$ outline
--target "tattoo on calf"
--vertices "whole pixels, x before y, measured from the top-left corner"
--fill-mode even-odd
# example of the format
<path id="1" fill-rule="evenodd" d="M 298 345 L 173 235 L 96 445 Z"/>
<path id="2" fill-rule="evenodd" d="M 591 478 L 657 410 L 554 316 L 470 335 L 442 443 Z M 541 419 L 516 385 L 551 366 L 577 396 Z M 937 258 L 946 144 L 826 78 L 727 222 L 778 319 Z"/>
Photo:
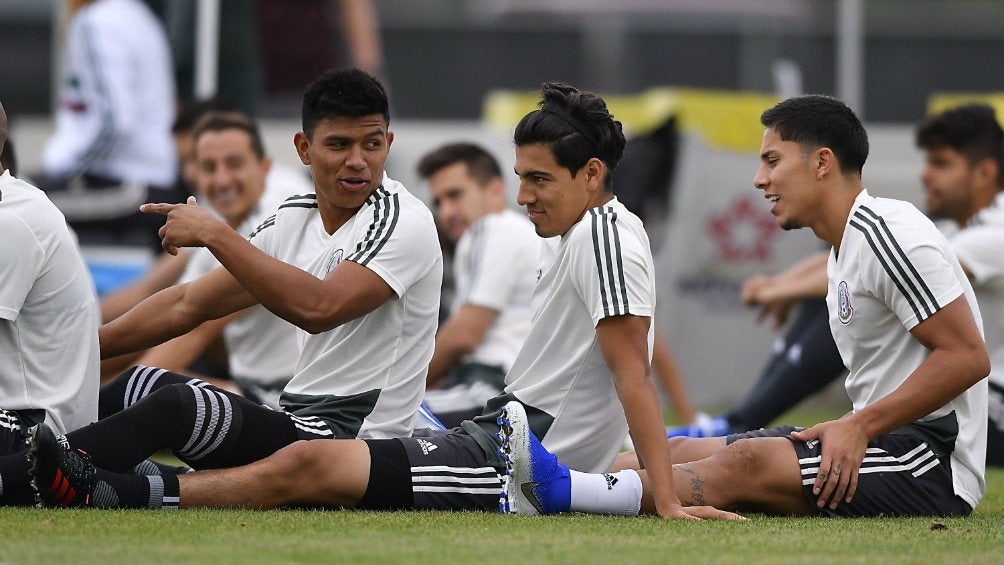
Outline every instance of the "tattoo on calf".
<path id="1" fill-rule="evenodd" d="M 703 481 L 700 477 L 689 464 L 682 464 L 675 466 L 674 470 L 683 472 L 690 475 L 690 496 L 695 505 L 706 506 L 706 501 L 703 489 Z"/>

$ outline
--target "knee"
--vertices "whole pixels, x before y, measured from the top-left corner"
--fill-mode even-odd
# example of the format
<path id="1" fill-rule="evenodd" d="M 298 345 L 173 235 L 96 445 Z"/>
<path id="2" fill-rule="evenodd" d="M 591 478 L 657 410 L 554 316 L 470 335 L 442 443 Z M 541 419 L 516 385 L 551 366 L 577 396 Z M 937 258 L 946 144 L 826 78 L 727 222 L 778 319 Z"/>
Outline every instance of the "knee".
<path id="1" fill-rule="evenodd" d="M 756 478 L 761 464 L 763 455 L 758 447 L 757 442 L 749 438 L 745 438 L 734 442 L 710 456 L 710 463 L 716 468 L 731 478 L 740 479 L 746 484 L 751 480 Z"/>
<path id="2" fill-rule="evenodd" d="M 315 475 L 315 470 L 322 466 L 319 442 L 299 440 L 277 451 L 268 458 L 276 474 L 289 478 L 301 476 L 308 477 Z"/>

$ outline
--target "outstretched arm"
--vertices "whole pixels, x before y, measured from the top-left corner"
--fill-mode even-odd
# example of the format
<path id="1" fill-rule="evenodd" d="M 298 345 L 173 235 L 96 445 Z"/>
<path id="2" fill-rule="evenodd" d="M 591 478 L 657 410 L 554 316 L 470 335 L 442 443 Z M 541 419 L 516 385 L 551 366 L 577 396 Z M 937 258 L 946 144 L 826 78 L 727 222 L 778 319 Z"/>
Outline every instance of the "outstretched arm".
<path id="1" fill-rule="evenodd" d="M 218 268 L 192 282 L 167 288 L 148 298 L 126 313 L 100 328 L 99 333 L 102 359 L 139 351 L 153 347 L 190 331 L 206 321 L 217 319 L 256 304 L 255 300 L 224 268 Z"/>
<path id="2" fill-rule="evenodd" d="M 261 251 L 236 232 L 195 204 L 194 198 L 190 198 L 187 204 L 144 204 L 141 211 L 167 215 L 167 222 L 160 232 L 164 249 L 173 254 L 180 247 L 204 246 L 208 248 L 233 277 L 260 303 L 278 316 L 311 333 L 319 333 L 360 317 L 374 310 L 394 296 L 394 291 L 382 278 L 370 269 L 349 261 L 343 261 L 322 280 L 303 270 L 278 260 Z"/>

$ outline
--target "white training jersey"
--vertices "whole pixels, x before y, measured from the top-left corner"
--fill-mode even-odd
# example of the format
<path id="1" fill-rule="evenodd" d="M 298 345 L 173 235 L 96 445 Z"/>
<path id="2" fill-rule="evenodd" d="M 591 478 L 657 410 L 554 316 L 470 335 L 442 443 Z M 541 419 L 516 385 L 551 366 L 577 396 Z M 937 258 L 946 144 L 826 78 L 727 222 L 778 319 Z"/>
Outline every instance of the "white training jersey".
<path id="1" fill-rule="evenodd" d="M 1004 387 L 1004 193 L 999 193 L 992 204 L 978 212 L 963 228 L 947 236 L 958 258 L 971 275 L 971 281 L 983 318 L 986 341 L 991 361 L 990 381 Z"/>
<path id="2" fill-rule="evenodd" d="M 531 319 L 531 300 L 540 253 L 541 240 L 534 232 L 534 227 L 525 216 L 507 208 L 504 212 L 483 215 L 467 229 L 458 242 L 453 267 L 457 290 L 452 309 L 454 315 L 463 305 L 475 305 L 493 310 L 498 313 L 481 342 L 472 352 L 462 358 L 462 362 L 499 366 L 508 371 L 529 330 Z"/>
<path id="3" fill-rule="evenodd" d="M 59 106 L 55 119 L 55 132 L 46 145 L 43 161 L 46 174 L 54 176 L 72 176 L 86 172 L 116 179 L 141 182 L 162 187 L 170 186 L 176 177 L 176 156 L 170 129 L 174 118 L 175 90 L 169 46 L 163 26 L 141 0 L 97 0 L 81 7 L 74 15 L 69 25 Z"/>
<path id="4" fill-rule="evenodd" d="M 234 377 L 267 386 L 283 386 L 292 375 L 299 357 L 299 349 L 296 326 L 275 315 L 259 304 L 224 326 L 223 337 L 227 349 L 229 369 Z M 265 182 L 265 190 L 256 206 L 235 230 L 242 235 L 248 236 L 286 200 L 292 196 L 313 194 L 313 186 L 305 176 L 282 173 L 274 176 L 270 170 Z M 191 252 L 186 269 L 179 281 L 183 283 L 195 280 L 222 265 L 207 248 L 194 248 Z M 323 250 L 323 239 L 319 233 L 303 239 L 297 253 L 299 263 L 293 262 L 295 266 L 306 268 Z M 319 223 L 314 228 L 324 231 Z"/>
<path id="5" fill-rule="evenodd" d="M 533 293 L 533 322 L 528 336 L 507 377 L 505 393 L 511 394 L 528 406 L 531 426 L 545 447 L 571 468 L 585 472 L 606 472 L 620 448 L 627 432 L 625 414 L 614 387 L 612 376 L 600 349 L 595 327 L 605 317 L 624 315 L 653 317 L 656 305 L 654 267 L 649 241 L 641 220 L 615 198 L 602 206 L 589 209 L 581 220 L 561 237 L 544 240 L 545 249 L 539 280 Z M 654 332 L 654 322 L 649 329 L 649 353 L 651 357 Z"/>
<path id="6" fill-rule="evenodd" d="M 46 423 L 62 434 L 97 420 L 99 361 L 98 330 L 100 317 L 92 282 L 63 216 L 40 190 L 12 176 L 6 170 L 0 177 L 0 407 L 10 410 L 43 409 L 46 414 Z"/>
<path id="7" fill-rule="evenodd" d="M 304 269 L 322 279 L 343 261 L 352 261 L 373 271 L 392 288 L 396 296 L 368 314 L 327 331 L 312 335 L 300 330 L 301 355 L 293 377 L 287 385 L 279 402 L 293 414 L 318 416 L 324 419 L 340 437 L 383 438 L 410 436 L 424 391 L 427 369 L 433 353 L 442 281 L 443 261 L 433 217 L 427 207 L 400 184 L 387 177 L 352 218 L 332 234 L 322 233 L 324 250 Z M 303 237 L 316 237 L 315 224 L 320 221 L 315 194 L 288 200 L 252 234 L 250 241 L 271 256 L 283 260 L 300 247 Z"/>
<path id="8" fill-rule="evenodd" d="M 831 330 L 842 358 L 849 371 L 845 388 L 857 412 L 896 390 L 928 356 L 929 350 L 910 334 L 910 330 L 961 296 L 965 296 L 982 333 L 981 315 L 972 288 L 948 241 L 932 222 L 911 204 L 895 200 L 872 197 L 863 189 L 852 207 L 838 251 L 832 249 L 828 262 L 828 286 L 827 301 Z M 955 493 L 974 507 L 984 492 L 984 467 L 987 426 L 987 383 L 985 379 L 919 421 L 932 423 L 943 416 L 949 432 L 958 424 L 951 461 Z"/>

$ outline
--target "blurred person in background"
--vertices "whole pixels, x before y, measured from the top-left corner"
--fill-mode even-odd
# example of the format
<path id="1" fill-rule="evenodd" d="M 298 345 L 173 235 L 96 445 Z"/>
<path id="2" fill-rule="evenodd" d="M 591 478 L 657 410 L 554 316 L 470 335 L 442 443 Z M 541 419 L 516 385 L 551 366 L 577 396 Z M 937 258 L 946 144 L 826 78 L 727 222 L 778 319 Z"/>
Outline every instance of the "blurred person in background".
<path id="1" fill-rule="evenodd" d="M 480 414 L 487 400 L 501 393 L 506 374 L 523 343 L 531 323 L 531 298 L 540 258 L 540 242 L 527 218 L 506 207 L 506 190 L 498 162 L 485 149 L 470 143 L 453 143 L 438 148 L 422 157 L 417 166 L 418 174 L 428 181 L 438 224 L 445 237 L 456 246 L 452 265 L 456 290 L 449 318 L 439 327 L 434 355 L 430 363 L 425 401 L 429 409 L 449 428 Z"/>
<path id="2" fill-rule="evenodd" d="M 142 245 L 157 249 L 156 230 L 164 221 L 138 213 L 138 205 L 150 200 L 177 201 L 173 188 L 176 172 L 176 162 L 170 134 L 175 105 L 175 92 L 169 48 L 162 25 L 141 0 L 73 0 L 68 3 L 70 23 L 63 51 L 63 73 L 54 133 L 45 146 L 42 174 L 31 176 L 66 217 L 83 244 Z"/>
<path id="3" fill-rule="evenodd" d="M 259 304 L 247 310 L 204 323 L 193 330 L 143 353 L 138 362 L 142 366 L 130 370 L 120 378 L 143 384 L 159 369 L 183 372 L 213 343 L 222 335 L 227 354 L 227 366 L 235 386 L 213 378 L 212 383 L 277 409 L 279 395 L 293 373 L 298 357 L 295 326 L 273 314 Z M 208 112 L 193 127 L 196 169 L 195 177 L 198 196 L 232 228 L 244 236 L 249 236 L 291 196 L 312 194 L 313 190 L 303 179 L 292 184 L 266 182 L 273 162 L 266 154 L 258 127 L 252 120 L 239 113 Z M 188 250 L 185 269 L 178 282 L 184 283 L 196 280 L 221 265 L 208 249 L 200 247 Z M 109 393 L 117 408 L 102 411 L 102 417 L 142 398 L 143 394 L 132 394 L 128 402 L 123 403 L 122 396 Z M 103 365 L 131 364 L 135 356 L 126 356 L 118 364 L 106 359 Z M 102 389 L 102 407 L 107 395 Z M 153 391 L 140 386 L 137 390 Z M 320 252 L 319 246 L 310 255 Z"/>

